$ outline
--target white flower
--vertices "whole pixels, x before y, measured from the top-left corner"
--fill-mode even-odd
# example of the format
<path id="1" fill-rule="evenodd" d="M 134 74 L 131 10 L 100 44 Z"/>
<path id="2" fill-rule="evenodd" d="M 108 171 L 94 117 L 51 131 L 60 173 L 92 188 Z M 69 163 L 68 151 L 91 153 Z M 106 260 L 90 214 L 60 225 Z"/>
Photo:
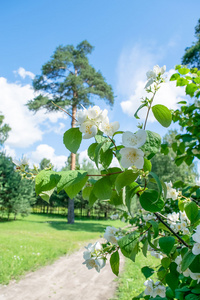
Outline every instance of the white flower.
<path id="1" fill-rule="evenodd" d="M 19 167 L 25 166 L 29 164 L 29 162 L 27 158 L 25 157 L 27 156 L 23 156 L 21 160 L 12 159 L 14 160 L 12 160 L 15 165 Z"/>
<path id="2" fill-rule="evenodd" d="M 196 233 L 192 235 L 193 240 L 198 243 L 200 243 L 200 225 L 198 225 L 196 229 Z"/>
<path id="3" fill-rule="evenodd" d="M 116 235 L 119 231 L 120 230 L 114 227 L 108 226 L 105 231 L 104 236 L 105 239 L 109 242 L 113 244 L 117 244 L 117 240 L 120 238 Z"/>
<path id="4" fill-rule="evenodd" d="M 157 65 L 153 67 L 153 70 L 149 70 L 146 74 L 148 80 L 146 86 L 145 84 L 145 88 L 149 87 L 156 79 L 158 75 L 160 75 L 164 74 L 166 70 L 166 66 L 165 65 L 162 67 L 161 68 Z"/>
<path id="5" fill-rule="evenodd" d="M 134 165 L 136 168 L 141 169 L 143 168 L 144 162 L 144 152 L 140 149 L 132 148 L 128 147 L 130 148 L 123 148 L 120 150 L 120 154 L 122 155 L 121 159 L 121 163 L 122 167 L 127 168 L 128 168 Z"/>
<path id="6" fill-rule="evenodd" d="M 197 285 L 200 281 L 200 273 L 192 273 L 190 270 L 190 276 L 193 280 L 197 280 Z"/>
<path id="7" fill-rule="evenodd" d="M 143 215 L 143 219 L 147 222 L 150 220 L 156 219 L 156 216 L 151 213 L 147 214 L 145 214 Z"/>
<path id="8" fill-rule="evenodd" d="M 119 129 L 119 125 L 120 126 L 118 121 L 117 121 L 110 123 L 109 124 L 109 120 L 105 120 L 107 121 L 101 123 L 99 127 L 102 132 L 109 136 L 113 136 L 113 134 Z"/>
<path id="9" fill-rule="evenodd" d="M 80 125 L 87 120 L 88 114 L 86 109 L 82 110 L 79 110 L 77 113 L 77 118 L 76 116 L 77 120 L 77 125 Z"/>
<path id="10" fill-rule="evenodd" d="M 172 214 L 168 214 L 167 217 L 171 222 L 169 223 L 175 223 L 179 221 L 179 213 L 177 213 L 173 212 Z"/>
<path id="11" fill-rule="evenodd" d="M 98 242 L 97 242 L 94 244 L 89 243 L 87 247 L 84 247 L 88 250 L 83 252 L 83 258 L 86 260 L 82 263 L 85 264 L 86 264 L 87 268 L 90 269 L 94 268 L 99 272 L 101 271 L 99 270 L 105 266 L 105 260 L 102 256 L 101 249 L 102 251 L 102 245 Z"/>
<path id="12" fill-rule="evenodd" d="M 83 137 L 84 139 L 88 139 L 95 136 L 97 134 L 98 130 L 98 129 L 94 122 L 89 120 L 87 121 L 82 123 L 79 129 L 80 131 L 80 132 L 84 133 Z"/>
<path id="13" fill-rule="evenodd" d="M 153 296 L 153 280 L 151 279 L 147 280 L 144 282 L 144 284 L 146 287 L 145 291 L 144 292 L 146 295 Z"/>
<path id="14" fill-rule="evenodd" d="M 96 120 L 98 118 L 102 111 L 101 110 L 99 106 L 92 106 L 94 107 L 89 107 L 87 111 L 87 115 L 90 120 Z"/>
<path id="15" fill-rule="evenodd" d="M 153 297 L 156 297 L 157 295 L 161 297 L 162 298 L 164 298 L 166 295 L 166 287 L 162 285 L 159 284 L 159 285 L 155 287 L 153 293 Z"/>
<path id="16" fill-rule="evenodd" d="M 165 182 L 167 190 L 167 194 L 166 198 L 168 199 L 171 198 L 172 200 L 176 200 L 178 197 L 178 191 L 177 193 L 176 189 L 172 188 L 172 185 L 171 180 L 169 183 Z"/>
<path id="17" fill-rule="evenodd" d="M 199 255 L 200 253 L 200 243 L 195 243 L 192 249 L 192 253 L 195 255 Z"/>
<path id="18" fill-rule="evenodd" d="M 138 148 L 142 146 L 146 141 L 147 135 L 145 130 L 140 129 L 135 133 L 133 133 L 129 131 L 124 132 L 122 136 L 122 144 L 126 147 Z"/>
<path id="19" fill-rule="evenodd" d="M 188 228 L 182 228 L 182 231 L 184 235 L 186 235 L 190 234 L 190 232 Z"/>
<path id="20" fill-rule="evenodd" d="M 101 270 L 105 265 L 105 260 L 103 259 L 98 258 L 96 259 L 89 259 L 82 263 L 85 264 L 86 264 L 87 268 L 90 269 L 95 268 L 97 272 L 100 272 L 100 268 Z"/>
<path id="21" fill-rule="evenodd" d="M 114 214 L 109 217 L 113 220 L 119 219 L 119 215 L 118 214 Z"/>
<path id="22" fill-rule="evenodd" d="M 185 277 L 189 277 L 191 272 L 189 268 L 187 268 L 183 273 L 183 274 Z"/>

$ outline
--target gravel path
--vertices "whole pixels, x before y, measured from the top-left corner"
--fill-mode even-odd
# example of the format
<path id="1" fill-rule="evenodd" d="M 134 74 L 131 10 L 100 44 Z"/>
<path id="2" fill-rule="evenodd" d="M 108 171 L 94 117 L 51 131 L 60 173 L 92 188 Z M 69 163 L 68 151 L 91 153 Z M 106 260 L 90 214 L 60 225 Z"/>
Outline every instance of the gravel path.
<path id="1" fill-rule="evenodd" d="M 83 249 L 82 249 L 69 256 L 62 257 L 53 264 L 42 268 L 34 272 L 27 274 L 19 283 L 13 282 L 6 286 L 0 286 L 0 300 L 75 300 L 107 300 L 114 296 L 116 286 L 116 282 L 113 280 L 117 277 L 112 272 L 108 261 L 105 267 L 98 273 L 95 269 L 88 270 L 85 265 L 82 265 L 83 259 Z M 121 264 L 120 268 L 122 269 L 124 263 L 121 257 Z"/>

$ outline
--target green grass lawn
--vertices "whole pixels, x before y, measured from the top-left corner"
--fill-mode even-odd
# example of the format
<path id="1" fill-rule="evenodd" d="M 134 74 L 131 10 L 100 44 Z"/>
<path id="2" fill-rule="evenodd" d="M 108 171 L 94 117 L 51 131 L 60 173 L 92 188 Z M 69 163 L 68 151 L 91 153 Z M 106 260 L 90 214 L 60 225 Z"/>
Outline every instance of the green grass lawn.
<path id="1" fill-rule="evenodd" d="M 28 217 L 24 218 L 19 217 L 17 221 L 0 222 L 0 284 L 7 284 L 12 279 L 19 279 L 21 275 L 28 271 L 33 271 L 40 267 L 53 262 L 58 257 L 70 253 L 84 245 L 89 241 L 98 239 L 101 234 L 102 236 L 106 226 L 113 226 L 117 227 L 124 226 L 124 223 L 119 221 L 107 220 L 76 220 L 74 225 L 67 224 L 67 219 L 61 216 L 49 215 L 41 215 L 33 214 Z"/>
<path id="2" fill-rule="evenodd" d="M 159 264 L 159 260 L 154 257 L 153 258 L 150 254 L 146 259 L 141 253 L 136 256 L 136 261 L 135 263 L 128 259 L 125 260 L 125 266 L 124 270 L 119 276 L 117 280 L 118 284 L 118 286 L 117 291 L 115 296 L 112 300 L 116 299 L 119 300 L 130 300 L 134 297 L 138 295 L 145 290 L 144 281 L 145 283 L 146 279 L 142 273 L 141 270 L 142 267 L 147 266 L 152 267 L 150 266 L 155 266 Z"/>

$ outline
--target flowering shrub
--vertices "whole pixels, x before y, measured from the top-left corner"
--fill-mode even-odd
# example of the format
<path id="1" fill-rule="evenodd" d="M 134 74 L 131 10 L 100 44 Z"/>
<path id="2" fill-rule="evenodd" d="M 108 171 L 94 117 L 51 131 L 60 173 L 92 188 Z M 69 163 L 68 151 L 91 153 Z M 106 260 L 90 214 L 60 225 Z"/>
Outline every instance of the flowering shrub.
<path id="1" fill-rule="evenodd" d="M 56 187 L 58 194 L 63 188 L 71 199 L 83 189 L 83 198 L 89 200 L 90 207 L 98 200 L 107 201 L 118 209 L 118 214 L 112 216 L 112 219 L 120 218 L 130 224 L 123 229 L 119 229 L 112 227 L 107 227 L 104 235 L 105 243 L 101 244 L 98 242 L 88 245 L 83 255 L 84 263 L 88 269 L 95 268 L 99 273 L 109 259 L 113 274 L 119 274 L 120 253 L 134 262 L 137 254 L 141 251 L 147 257 L 148 251 L 160 261 L 155 268 L 144 266 L 142 271 L 146 279 L 144 283 L 145 288 L 143 293 L 132 299 L 200 299 L 200 213 L 198 203 L 200 192 L 199 186 L 188 187 L 183 183 L 162 182 L 155 173 L 151 172 L 151 158 L 159 151 L 163 151 L 159 134 L 146 129 L 149 112 L 152 111 L 155 118 L 162 126 L 169 127 L 172 120 L 172 113 L 166 106 L 159 104 L 153 105 L 154 97 L 164 80 L 165 67 L 155 66 L 152 71 L 147 72 L 147 82 L 145 89 L 149 96 L 144 98 L 134 116 L 138 119 L 138 111 L 146 106 L 147 112 L 145 122 L 132 132 L 128 131 L 124 132 L 119 131 L 119 122 L 110 123 L 107 114 L 107 110 L 102 111 L 98 106 L 90 107 L 79 111 L 77 117 L 77 128 L 72 128 L 65 132 L 63 140 L 67 149 L 74 153 L 78 151 L 83 137 L 85 139 L 95 138 L 95 142 L 88 147 L 88 155 L 98 168 L 100 163 L 103 168 L 100 175 L 89 174 L 83 170 L 55 172 L 50 169 L 41 171 L 35 178 L 36 188 L 36 193 L 47 201 Z M 178 164 L 182 160 L 189 164 L 195 156 L 199 159 L 199 133 L 191 121 L 191 134 L 183 134 L 176 139 L 182 139 L 181 145 L 177 144 L 172 146 L 177 155 L 176 160 Z M 200 71 L 177 66 L 178 73 L 172 76 L 171 80 L 177 80 L 177 85 L 186 85 L 186 93 L 192 96 L 199 95 L 200 79 Z M 133 217 L 132 204 L 139 198 L 140 206 L 137 213 Z M 173 116 L 174 121 L 179 121 L 184 124 L 183 117 L 177 110 Z M 114 156 L 118 159 L 120 167 L 110 167 Z M 115 139 L 115 135 L 121 135 L 122 144 L 117 145 Z M 195 115 L 195 124 L 197 123 L 196 104 L 192 111 Z M 90 176 L 96 176 L 96 180 L 90 180 Z M 18 166 L 23 166 L 26 162 L 22 161 Z M 188 111 L 190 106 L 186 106 Z M 187 110 L 183 108 L 183 113 Z M 149 279 L 152 275 L 153 279 Z"/>

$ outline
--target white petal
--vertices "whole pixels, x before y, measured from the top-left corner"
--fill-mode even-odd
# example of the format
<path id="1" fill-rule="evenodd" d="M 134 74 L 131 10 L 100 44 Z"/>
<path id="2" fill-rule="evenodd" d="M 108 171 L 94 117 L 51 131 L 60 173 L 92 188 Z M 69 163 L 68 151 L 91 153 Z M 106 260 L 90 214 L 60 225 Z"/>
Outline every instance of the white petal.
<path id="1" fill-rule="evenodd" d="M 144 88 L 146 89 L 147 88 L 154 82 L 154 79 L 152 78 L 150 78 L 147 82 Z"/>
<path id="2" fill-rule="evenodd" d="M 140 129 L 135 133 L 133 133 L 129 131 L 124 132 L 122 136 L 122 143 L 125 147 L 129 147 L 138 148 L 142 146 L 146 141 L 146 139 L 147 135 L 145 130 Z"/>
<path id="3" fill-rule="evenodd" d="M 83 110 L 78 111 L 77 116 L 77 122 L 78 120 L 77 124 L 81 125 L 82 123 L 86 121 L 87 117 L 87 110 L 85 109 Z"/>
<path id="4" fill-rule="evenodd" d="M 157 65 L 153 67 L 153 70 L 155 73 L 157 75 L 161 73 L 161 68 Z"/>
<path id="5" fill-rule="evenodd" d="M 131 148 L 123 148 L 120 150 L 120 154 L 122 155 L 120 163 L 124 168 L 128 168 L 134 165 L 137 167 L 138 165 L 138 168 L 142 168 L 143 167 L 142 162 L 144 165 L 144 160 L 143 155 L 144 157 L 144 153 L 141 149 Z M 136 165 L 137 163 L 137 166 Z M 142 167 L 141 166 L 142 164 Z"/>
<path id="6" fill-rule="evenodd" d="M 193 240 L 198 243 L 200 243 L 200 234 L 196 232 L 196 233 L 192 235 Z"/>
<path id="7" fill-rule="evenodd" d="M 195 243 L 193 247 L 192 252 L 194 255 L 199 255 L 200 253 L 200 244 L 199 243 Z"/>
<path id="8" fill-rule="evenodd" d="M 161 74 L 164 74 L 166 70 L 166 66 L 165 64 L 162 68 L 161 66 Z"/>
<path id="9" fill-rule="evenodd" d="M 100 114 L 101 112 L 101 110 L 99 106 L 92 106 L 94 107 L 89 107 L 88 112 L 88 118 L 92 120 L 96 119 Z"/>

